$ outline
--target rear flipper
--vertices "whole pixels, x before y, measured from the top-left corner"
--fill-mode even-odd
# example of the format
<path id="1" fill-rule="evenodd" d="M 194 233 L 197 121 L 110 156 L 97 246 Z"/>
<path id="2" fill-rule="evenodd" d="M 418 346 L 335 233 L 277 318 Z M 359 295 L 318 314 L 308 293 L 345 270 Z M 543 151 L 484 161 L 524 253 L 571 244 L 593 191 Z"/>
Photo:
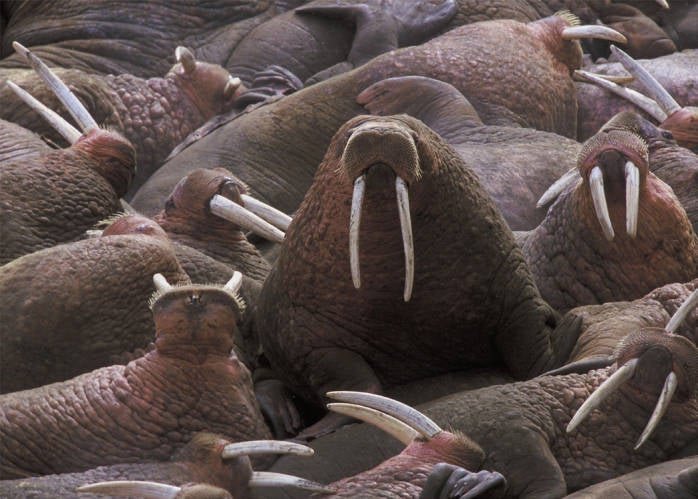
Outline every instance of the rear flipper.
<path id="1" fill-rule="evenodd" d="M 418 499 L 465 499 L 477 497 L 486 498 L 502 498 L 506 490 L 506 480 L 500 473 L 483 470 L 475 473 L 460 467 L 445 463 L 439 463 L 433 469 Z"/>
<path id="2" fill-rule="evenodd" d="M 265 101 L 272 98 L 286 96 L 304 88 L 304 84 L 297 76 L 287 69 L 276 65 L 271 65 L 265 69 L 256 73 L 251 86 L 244 92 L 239 97 L 236 101 L 236 106 L 240 109 L 244 108 L 250 105 Z"/>

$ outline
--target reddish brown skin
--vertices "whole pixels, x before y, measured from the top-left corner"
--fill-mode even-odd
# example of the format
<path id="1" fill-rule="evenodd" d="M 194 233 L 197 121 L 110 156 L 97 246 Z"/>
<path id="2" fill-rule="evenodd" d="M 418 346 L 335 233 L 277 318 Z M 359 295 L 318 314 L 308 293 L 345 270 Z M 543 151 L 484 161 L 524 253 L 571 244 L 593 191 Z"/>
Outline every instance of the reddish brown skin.
<path id="1" fill-rule="evenodd" d="M 600 11 L 600 20 L 605 24 L 626 36 L 628 43 L 623 46 L 623 50 L 636 59 L 650 59 L 678 51 L 676 45 L 666 32 L 640 10 L 630 5 L 622 4 L 611 4 Z"/>
<path id="2" fill-rule="evenodd" d="M 168 459 L 203 427 L 235 441 L 270 438 L 254 396 L 249 372 L 231 352 L 239 314 L 237 301 L 219 289 L 203 286 L 179 287 L 157 299 L 152 307 L 156 330 L 155 341 L 156 349 L 127 365 L 104 368 L 64 382 L 2 396 L 0 421 L 1 447 L 0 475 L 3 479 L 42 474 L 78 471 L 109 464 Z"/>

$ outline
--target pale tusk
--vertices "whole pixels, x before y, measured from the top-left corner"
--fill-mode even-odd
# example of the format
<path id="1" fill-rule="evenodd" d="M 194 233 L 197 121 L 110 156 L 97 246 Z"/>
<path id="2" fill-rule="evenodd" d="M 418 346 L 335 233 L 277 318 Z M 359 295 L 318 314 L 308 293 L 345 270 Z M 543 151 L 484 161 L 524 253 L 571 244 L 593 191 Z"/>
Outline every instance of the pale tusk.
<path id="1" fill-rule="evenodd" d="M 64 105 L 79 125 L 84 133 L 94 128 L 98 128 L 98 125 L 84 106 L 72 92 L 43 62 L 24 46 L 15 41 L 13 44 L 14 49 L 27 60 L 27 61 L 49 86 L 54 93 Z"/>
<path id="2" fill-rule="evenodd" d="M 234 293 L 238 292 L 242 284 L 242 274 L 238 271 L 234 271 L 234 272 L 231 278 L 223 287 L 223 288 L 228 290 Z"/>
<path id="3" fill-rule="evenodd" d="M 632 89 L 618 85 L 599 76 L 582 70 L 575 70 L 574 75 L 578 77 L 581 81 L 586 81 L 597 85 L 610 91 L 632 103 L 649 114 L 658 121 L 662 122 L 667 119 L 667 115 L 661 107 L 655 101 Z"/>
<path id="4" fill-rule="evenodd" d="M 580 179 L 579 170 L 576 168 L 572 168 L 565 173 L 548 188 L 539 199 L 536 205 L 537 208 L 542 208 L 553 201 L 570 186 Z"/>
<path id="5" fill-rule="evenodd" d="M 414 247 L 411 220 L 408 190 L 406 182 L 398 176 L 396 178 L 396 192 L 400 221 L 403 243 L 405 262 L 405 281 L 403 298 L 405 302 L 409 301 L 412 293 L 414 278 Z"/>
<path id="6" fill-rule="evenodd" d="M 19 97 L 30 107 L 38 113 L 64 138 L 71 144 L 74 144 L 82 135 L 78 130 L 57 113 L 43 104 L 23 89 L 8 79 L 7 84 L 15 93 Z"/>
<path id="7" fill-rule="evenodd" d="M 571 432 L 596 408 L 606 399 L 616 391 L 619 387 L 633 376 L 637 367 L 638 359 L 631 359 L 614 373 L 598 387 L 594 393 L 590 395 L 577 411 L 566 428 L 567 433 Z"/>
<path id="8" fill-rule="evenodd" d="M 643 445 L 658 425 L 669 406 L 672 398 L 677 388 L 678 383 L 676 374 L 672 370 L 669 374 L 666 379 L 661 393 L 650 419 L 637 442 L 634 448 L 636 450 Z"/>
<path id="9" fill-rule="evenodd" d="M 635 238 L 637 233 L 637 227 L 639 207 L 640 174 L 639 169 L 633 162 L 627 161 L 625 166 L 626 188 L 626 229 L 627 233 L 631 238 Z"/>
<path id="10" fill-rule="evenodd" d="M 172 287 L 167 281 L 165 277 L 161 273 L 157 273 L 153 275 L 153 282 L 157 291 L 161 292 L 166 291 L 172 288 Z"/>
<path id="11" fill-rule="evenodd" d="M 617 75 L 594 73 L 579 69 L 573 71 L 573 78 L 577 81 L 584 81 L 588 82 L 595 79 L 616 84 L 620 86 L 624 86 L 632 83 L 636 79 L 631 75 Z"/>
<path id="12" fill-rule="evenodd" d="M 77 492 L 99 494 L 108 494 L 114 496 L 135 496 L 147 499 L 174 499 L 182 488 L 171 485 L 148 481 L 106 481 L 97 483 L 81 486 L 76 489 Z"/>
<path id="13" fill-rule="evenodd" d="M 283 231 L 287 231 L 292 219 L 291 217 L 271 206 L 246 194 L 242 194 L 241 197 L 246 208 L 253 213 L 257 215 L 271 224 Z"/>
<path id="14" fill-rule="evenodd" d="M 282 243 L 284 239 L 285 234 L 277 228 L 250 211 L 238 204 L 218 194 L 213 196 L 209 204 L 210 209 L 213 214 L 231 222 L 245 229 L 252 231 L 265 238 L 278 243 Z"/>
<path id="15" fill-rule="evenodd" d="M 344 403 L 330 403 L 326 406 L 331 411 L 358 419 L 372 425 L 394 437 L 406 446 L 410 445 L 420 434 L 408 425 L 397 419 L 381 411 L 360 405 Z"/>
<path id="16" fill-rule="evenodd" d="M 676 101 L 652 75 L 640 64 L 622 50 L 612 44 L 610 50 L 618 59 L 621 63 L 645 88 L 651 98 L 655 100 L 669 117 L 682 108 Z"/>
<path id="17" fill-rule="evenodd" d="M 563 29 L 561 36 L 564 39 L 569 40 L 585 38 L 603 39 L 625 44 L 627 41 L 626 37 L 617 31 L 607 26 L 601 25 L 584 25 L 580 26 L 572 26 Z"/>
<path id="18" fill-rule="evenodd" d="M 430 439 L 443 430 L 433 421 L 425 415 L 413 408 L 401 402 L 379 395 L 365 392 L 349 391 L 333 391 L 326 394 L 329 397 L 344 402 L 360 405 L 378 410 L 395 418 L 405 423 L 418 432 L 424 437 Z"/>
<path id="19" fill-rule="evenodd" d="M 670 8 L 669 4 L 667 0 L 656 0 L 656 3 L 662 7 L 663 8 L 668 9 Z"/>
<path id="20" fill-rule="evenodd" d="M 314 492 L 326 494 L 332 494 L 336 492 L 336 489 L 310 480 L 285 474 L 273 472 L 263 472 L 257 471 L 252 473 L 252 476 L 248 483 L 248 487 L 293 487 Z"/>
<path id="21" fill-rule="evenodd" d="M 611 223 L 605 196 L 603 178 L 603 174 L 599 166 L 595 166 L 592 170 L 589 177 L 590 189 L 595 211 L 606 239 L 610 241 L 614 239 L 614 231 Z"/>
<path id="22" fill-rule="evenodd" d="M 359 233 L 362 210 L 363 201 L 365 190 L 365 177 L 362 175 L 355 180 L 354 185 L 350 215 L 349 230 L 349 241 L 350 263 L 352 280 L 355 288 L 358 289 L 361 287 L 359 255 Z"/>
<path id="23" fill-rule="evenodd" d="M 246 441 L 234 443 L 225 446 L 221 455 L 222 459 L 229 459 L 242 456 L 265 454 L 289 454 L 305 456 L 313 456 L 314 450 L 307 446 L 293 442 L 272 440 L 256 440 L 254 441 Z"/>
<path id="24" fill-rule="evenodd" d="M 137 211 L 128 203 L 123 199 L 120 199 L 119 201 L 122 208 L 125 213 L 132 214 L 137 213 Z"/>
<path id="25" fill-rule="evenodd" d="M 698 287 L 690 294 L 671 318 L 665 327 L 665 331 L 671 334 L 674 334 L 679 326 L 688 315 L 698 304 Z"/>
<path id="26" fill-rule="evenodd" d="M 182 46 L 177 46 L 175 52 L 175 56 L 177 61 L 181 64 L 183 68 L 186 73 L 191 73 L 195 71 L 196 67 L 196 61 L 193 53 L 187 48 Z"/>

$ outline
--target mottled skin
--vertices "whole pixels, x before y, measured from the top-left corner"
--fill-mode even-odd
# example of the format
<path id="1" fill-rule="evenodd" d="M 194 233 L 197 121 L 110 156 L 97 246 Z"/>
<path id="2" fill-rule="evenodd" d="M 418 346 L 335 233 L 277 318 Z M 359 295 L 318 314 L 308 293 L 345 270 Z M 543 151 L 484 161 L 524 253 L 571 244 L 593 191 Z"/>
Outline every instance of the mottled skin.
<path id="1" fill-rule="evenodd" d="M 581 50 L 577 41 L 562 41 L 558 34 L 568 24 L 560 16 L 526 24 L 503 20 L 473 24 L 458 28 L 419 46 L 402 48 L 377 57 L 355 70 L 309 87 L 274 102 L 240 114 L 167 162 L 139 191 L 133 199 L 133 206 L 144 214 L 155 214 L 175 184 L 194 167 L 212 168 L 224 165 L 249 186 L 253 195 L 287 213 L 295 212 L 334 133 L 348 119 L 365 111 L 355 101 L 357 95 L 371 84 L 392 76 L 421 75 L 449 82 L 468 98 L 486 124 L 527 124 L 534 128 L 558 132 L 567 136 L 575 136 L 576 103 L 569 71 L 581 65 Z M 527 47 L 525 59 L 519 49 L 522 45 Z M 523 81 L 521 75 L 527 75 L 531 79 Z"/>
<path id="2" fill-rule="evenodd" d="M 119 198 L 124 195 L 134 174 L 135 154 L 132 145 L 119 134 L 99 129 L 92 129 L 69 148 L 51 151 L 36 157 L 3 164 L 0 170 L 0 239 L 3 243 L 0 249 L 0 264 L 4 264 L 17 257 L 64 242 L 77 240 L 98 222 L 121 210 Z"/>
<path id="3" fill-rule="evenodd" d="M 249 372 L 231 352 L 239 318 L 239 302 L 229 293 L 217 288 L 196 285 L 176 288 L 157 297 L 152 307 L 155 326 L 155 349 L 125 366 L 110 366 L 63 382 L 5 395 L 0 398 L 0 476 L 4 479 L 43 474 L 73 472 L 111 464 L 168 459 L 202 429 L 217 433 L 234 441 L 270 438 L 255 400 Z"/>
<path id="4" fill-rule="evenodd" d="M 127 227 L 113 226 L 103 237 L 59 245 L 26 255 L 0 267 L 0 289 L 5 298 L 0 306 L 0 314 L 3 318 L 0 328 L 0 391 L 5 392 L 21 390 L 63 380 L 115 362 L 115 356 L 146 347 L 152 339 L 154 326 L 147 301 L 153 291 L 152 274 L 160 272 L 173 282 L 187 282 L 188 278 L 179 265 L 174 250 L 161 229 L 151 222 Z"/>
<path id="5" fill-rule="evenodd" d="M 223 461 L 220 456 L 223 448 L 231 440 L 209 433 L 202 432 L 194 435 L 190 441 L 175 453 L 169 461 L 152 461 L 102 466 L 79 473 L 69 473 L 0 481 L 0 496 L 7 498 L 50 497 L 72 497 L 75 493 L 75 489 L 80 486 L 104 481 L 125 480 L 153 481 L 179 486 L 192 482 L 203 482 L 236 492 L 235 499 L 245 497 L 247 484 L 252 472 L 249 460 L 245 457 Z M 78 497 L 87 499 L 105 496 L 82 493 Z"/>
<path id="6" fill-rule="evenodd" d="M 578 166 L 582 179 L 563 192 L 549 210 L 544 221 L 534 230 L 521 234 L 518 239 L 543 297 L 559 311 L 564 312 L 576 306 L 637 298 L 666 283 L 687 281 L 698 275 L 698 240 L 685 211 L 671 189 L 647 169 L 653 158 L 648 153 L 641 129 L 653 126 L 633 113 L 622 113 L 609 122 L 600 132 L 585 143 L 578 158 Z M 630 237 L 625 230 L 625 205 L 626 199 L 624 166 L 629 159 L 640 169 L 639 208 L 636 237 Z M 594 210 L 589 185 L 589 173 L 598 164 L 603 172 L 607 204 L 615 234 L 610 242 L 604 235 Z"/>
<path id="7" fill-rule="evenodd" d="M 36 134 L 22 127 L 11 122 L 0 119 L 0 169 L 2 169 L 2 163 L 18 161 L 22 158 L 35 157 L 43 153 L 50 151 L 50 147 Z"/>

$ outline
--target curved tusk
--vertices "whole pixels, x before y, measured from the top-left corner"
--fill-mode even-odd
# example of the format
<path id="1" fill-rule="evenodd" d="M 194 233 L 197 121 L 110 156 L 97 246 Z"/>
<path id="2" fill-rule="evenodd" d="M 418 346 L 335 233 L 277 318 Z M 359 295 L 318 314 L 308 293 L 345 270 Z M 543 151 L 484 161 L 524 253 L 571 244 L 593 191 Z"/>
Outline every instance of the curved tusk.
<path id="1" fill-rule="evenodd" d="M 329 397 L 339 401 L 363 406 L 378 410 L 399 420 L 406 424 L 426 438 L 431 439 L 443 430 L 432 420 L 425 415 L 413 408 L 405 404 L 387 397 L 371 393 L 352 391 L 333 391 L 326 394 Z"/>
<path id="2" fill-rule="evenodd" d="M 698 304 L 698 288 L 696 288 L 687 298 L 671 318 L 665 327 L 665 331 L 671 334 L 675 334 L 676 330 L 688 315 Z"/>
<path id="3" fill-rule="evenodd" d="M 624 87 L 613 82 L 603 78 L 598 75 L 581 70 L 575 70 L 574 74 L 580 80 L 595 84 L 610 91 L 627 100 L 649 114 L 658 121 L 662 122 L 667 119 L 667 115 L 661 107 L 655 101 L 632 89 Z"/>
<path id="4" fill-rule="evenodd" d="M 671 400 L 678 386 L 677 375 L 673 371 L 669 373 L 666 379 L 661 393 L 650 419 L 638 440 L 634 448 L 636 450 L 645 443 L 645 442 L 653 432 L 661 420 L 662 417 L 668 408 L 671 402 Z"/>
<path id="5" fill-rule="evenodd" d="M 273 472 L 263 472 L 257 471 L 252 473 L 252 476 L 248 483 L 248 487 L 293 487 L 314 492 L 326 494 L 332 494 L 336 492 L 336 489 L 310 480 L 285 474 Z"/>
<path id="6" fill-rule="evenodd" d="M 76 489 L 77 492 L 99 494 L 108 494 L 114 496 L 132 496 L 141 497 L 147 499 L 174 499 L 182 489 L 180 487 L 149 481 L 107 481 L 81 486 Z"/>
<path id="7" fill-rule="evenodd" d="M 381 411 L 360 405 L 345 403 L 330 403 L 326 406 L 331 411 L 349 416 L 363 421 L 376 427 L 394 437 L 406 446 L 410 445 L 414 440 L 420 436 L 418 432 L 405 423 Z"/>
<path id="8" fill-rule="evenodd" d="M 216 193 L 209 202 L 209 208 L 213 214 L 231 222 L 243 228 L 251 231 L 273 242 L 282 243 L 285 236 L 283 232 L 247 209 L 236 203 Z"/>
<path id="9" fill-rule="evenodd" d="M 537 208 L 542 208 L 553 201 L 570 186 L 580 179 L 579 170 L 576 168 L 572 168 L 565 173 L 548 188 L 539 199 L 536 205 Z"/>
<path id="10" fill-rule="evenodd" d="M 10 80 L 7 80 L 7 84 L 15 93 L 19 97 L 30 107 L 38 113 L 64 138 L 71 144 L 74 144 L 82 135 L 78 130 L 57 113 L 52 110 L 39 101 L 30 94 Z"/>
<path id="11" fill-rule="evenodd" d="M 254 441 L 246 441 L 234 443 L 225 446 L 221 455 L 222 459 L 229 459 L 244 456 L 264 454 L 290 454 L 304 456 L 313 456 L 314 450 L 307 446 L 293 442 L 272 440 L 256 440 Z"/>
<path id="12" fill-rule="evenodd" d="M 359 255 L 359 233 L 362 210 L 363 200 L 365 192 L 365 176 L 361 175 L 355 180 L 354 185 L 350 215 L 349 228 L 349 242 L 350 264 L 352 280 L 355 288 L 358 289 L 361 287 Z"/>
<path id="13" fill-rule="evenodd" d="M 590 395 L 577 411 L 566 428 L 567 433 L 571 432 L 596 408 L 606 399 L 616 391 L 619 387 L 633 376 L 637 367 L 638 359 L 631 359 L 614 373 L 598 387 L 594 393 Z"/>
<path id="14" fill-rule="evenodd" d="M 234 293 L 238 292 L 242 284 L 242 274 L 238 271 L 234 271 L 234 272 L 231 278 L 223 287 L 223 288 L 228 290 Z"/>
<path id="15" fill-rule="evenodd" d="M 167 281 L 165 277 L 161 273 L 157 273 L 153 275 L 153 282 L 155 287 L 158 292 L 163 292 L 173 288 Z"/>
<path id="16" fill-rule="evenodd" d="M 630 161 L 627 161 L 625 165 L 626 191 L 626 230 L 628 235 L 632 238 L 636 238 L 639 207 L 640 171 L 638 167 Z"/>
<path id="17" fill-rule="evenodd" d="M 271 206 L 246 194 L 242 194 L 241 197 L 244 203 L 244 206 L 251 212 L 283 231 L 287 231 L 292 219 L 291 217 Z"/>
<path id="18" fill-rule="evenodd" d="M 590 38 L 608 40 L 623 44 L 627 43 L 627 38 L 619 32 L 607 26 L 601 25 L 583 25 L 581 26 L 573 26 L 563 29 L 561 36 L 563 39 L 570 40 L 585 38 Z"/>
<path id="19" fill-rule="evenodd" d="M 595 166 L 592 170 L 589 177 L 590 186 L 590 190 L 596 215 L 600 223 L 601 227 L 606 239 L 610 241 L 614 239 L 614 231 L 611 223 L 605 196 L 603 177 L 603 174 L 599 166 Z"/>
<path id="20" fill-rule="evenodd" d="M 52 70 L 30 51 L 26 47 L 15 41 L 13 44 L 14 49 L 28 62 L 39 75 L 49 86 L 54 93 L 64 105 L 84 132 L 86 132 L 94 128 L 98 128 L 97 124 L 85 107 Z"/>
<path id="21" fill-rule="evenodd" d="M 414 280 L 414 248 L 408 189 L 406 182 L 398 176 L 396 178 L 396 192 L 400 221 L 403 243 L 405 262 L 405 281 L 403 298 L 406 303 L 410 300 L 412 292 Z"/>
<path id="22" fill-rule="evenodd" d="M 656 101 L 666 114 L 670 116 L 682 108 L 677 102 L 655 78 L 640 64 L 622 50 L 611 44 L 611 52 L 616 56 L 619 61 L 646 89 L 650 97 Z"/>

